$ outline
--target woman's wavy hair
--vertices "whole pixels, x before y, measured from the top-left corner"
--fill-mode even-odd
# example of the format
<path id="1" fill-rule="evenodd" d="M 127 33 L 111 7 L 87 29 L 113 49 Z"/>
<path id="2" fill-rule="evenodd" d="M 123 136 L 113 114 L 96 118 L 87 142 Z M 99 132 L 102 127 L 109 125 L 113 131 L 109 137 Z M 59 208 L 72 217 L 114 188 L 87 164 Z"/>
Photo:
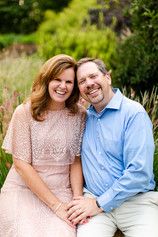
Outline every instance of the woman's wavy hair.
<path id="1" fill-rule="evenodd" d="M 61 54 L 53 57 L 46 61 L 42 67 L 38 75 L 33 84 L 32 88 L 32 92 L 30 97 L 31 103 L 31 113 L 33 118 L 38 121 L 43 121 L 44 119 L 42 115 L 48 108 L 49 103 L 51 99 L 48 90 L 48 86 L 50 81 L 57 77 L 65 70 L 69 68 L 73 68 L 76 73 L 76 61 L 71 57 L 67 55 Z M 78 112 L 78 108 L 77 103 L 79 99 L 79 89 L 78 89 L 76 76 L 75 75 L 74 87 L 72 92 L 69 98 L 66 100 L 65 105 L 69 110 L 72 114 L 74 114 Z"/>

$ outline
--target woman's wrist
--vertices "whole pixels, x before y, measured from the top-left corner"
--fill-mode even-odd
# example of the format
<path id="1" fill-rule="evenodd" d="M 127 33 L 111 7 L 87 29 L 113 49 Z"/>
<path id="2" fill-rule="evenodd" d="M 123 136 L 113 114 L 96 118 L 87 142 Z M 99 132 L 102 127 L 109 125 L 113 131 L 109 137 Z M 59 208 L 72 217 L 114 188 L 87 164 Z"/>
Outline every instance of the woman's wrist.
<path id="1" fill-rule="evenodd" d="M 58 201 L 54 203 L 50 206 L 50 207 L 53 212 L 56 213 L 57 211 L 60 207 L 62 203 L 63 202 Z"/>
<path id="2" fill-rule="evenodd" d="M 83 196 L 83 190 L 79 190 L 81 191 L 78 190 L 77 191 L 73 191 L 73 197 L 82 196 Z"/>
<path id="3" fill-rule="evenodd" d="M 57 212 L 61 207 L 63 203 L 62 202 L 58 202 L 60 203 L 53 205 L 52 209 L 55 214 L 57 213 Z"/>

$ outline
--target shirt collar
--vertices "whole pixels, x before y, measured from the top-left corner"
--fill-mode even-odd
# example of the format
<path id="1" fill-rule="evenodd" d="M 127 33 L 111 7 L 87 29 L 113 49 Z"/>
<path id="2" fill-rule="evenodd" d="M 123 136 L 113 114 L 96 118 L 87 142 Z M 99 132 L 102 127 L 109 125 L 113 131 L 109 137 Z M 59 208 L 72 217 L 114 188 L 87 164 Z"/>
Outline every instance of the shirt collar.
<path id="1" fill-rule="evenodd" d="M 123 95 L 118 88 L 113 88 L 114 95 L 105 108 L 99 113 L 97 113 L 94 107 L 95 106 L 90 105 L 90 107 L 88 109 L 88 113 L 92 114 L 98 117 L 102 116 L 102 114 L 106 111 L 104 110 L 110 109 L 119 110 L 122 102 L 123 96 Z"/>

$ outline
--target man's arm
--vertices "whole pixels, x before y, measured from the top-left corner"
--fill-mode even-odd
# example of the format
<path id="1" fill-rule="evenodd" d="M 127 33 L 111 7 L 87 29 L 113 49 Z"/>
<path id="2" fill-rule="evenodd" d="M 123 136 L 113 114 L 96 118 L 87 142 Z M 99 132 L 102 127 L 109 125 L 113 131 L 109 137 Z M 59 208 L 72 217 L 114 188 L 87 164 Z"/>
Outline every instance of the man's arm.
<path id="1" fill-rule="evenodd" d="M 145 192 L 151 189 L 154 189 L 155 185 L 153 181 L 153 169 L 154 147 L 154 142 L 152 130 L 152 125 L 150 120 L 148 116 L 145 112 L 139 112 L 128 121 L 124 134 L 123 155 L 124 170 L 122 176 L 117 180 L 113 184 L 107 191 L 97 198 L 99 205 L 107 212 L 108 212 L 119 206 L 126 200 L 140 192 Z"/>
<path id="2" fill-rule="evenodd" d="M 127 124 L 124 134 L 123 155 L 124 171 L 122 175 L 119 179 L 114 181 L 113 185 L 104 193 L 101 196 L 97 197 L 98 204 L 103 208 L 105 212 L 109 212 L 115 208 L 118 207 L 126 200 L 140 192 L 144 192 L 154 188 L 154 182 L 150 182 L 154 179 L 152 178 L 153 172 L 153 165 L 154 143 L 152 131 L 152 126 L 150 120 L 145 112 L 138 112 L 135 116 L 131 117 Z M 93 210 L 94 205 L 89 206 L 89 213 Z M 74 204 L 73 208 L 77 208 L 78 203 Z M 85 203 L 87 202 L 85 198 Z"/>

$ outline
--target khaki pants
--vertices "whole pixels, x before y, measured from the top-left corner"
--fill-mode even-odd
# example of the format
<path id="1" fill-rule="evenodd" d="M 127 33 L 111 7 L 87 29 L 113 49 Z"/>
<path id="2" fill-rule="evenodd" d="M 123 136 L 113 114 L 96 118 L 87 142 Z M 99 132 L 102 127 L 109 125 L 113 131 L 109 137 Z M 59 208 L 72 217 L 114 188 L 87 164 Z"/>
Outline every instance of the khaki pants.
<path id="1" fill-rule="evenodd" d="M 126 237 L 158 237 L 158 192 L 150 191 L 150 192 L 138 194 L 126 201 L 119 207 L 109 213 L 104 212 L 95 216 L 90 219 L 88 223 L 78 226 L 77 233 L 77 237 L 113 237 L 116 230 L 118 228 L 123 232 Z M 85 193 L 85 196 L 92 196 L 88 193 Z"/>

